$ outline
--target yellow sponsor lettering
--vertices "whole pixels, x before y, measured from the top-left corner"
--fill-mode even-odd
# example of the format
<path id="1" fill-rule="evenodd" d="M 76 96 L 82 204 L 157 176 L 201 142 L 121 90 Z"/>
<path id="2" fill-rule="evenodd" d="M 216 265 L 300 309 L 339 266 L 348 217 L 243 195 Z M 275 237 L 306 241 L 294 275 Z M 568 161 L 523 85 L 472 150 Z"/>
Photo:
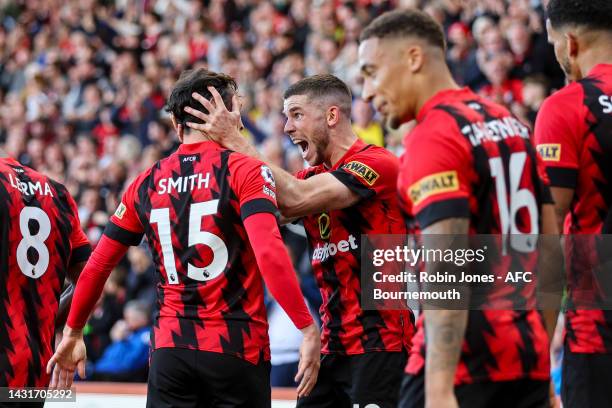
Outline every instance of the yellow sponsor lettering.
<path id="1" fill-rule="evenodd" d="M 433 195 L 443 193 L 455 191 L 459 191 L 459 185 L 458 176 L 456 171 L 447 171 L 429 175 L 422 178 L 413 184 L 408 189 L 408 194 L 414 206 L 417 205 L 424 200 Z"/>
<path id="2" fill-rule="evenodd" d="M 352 161 L 345 164 L 341 167 L 350 172 L 363 179 L 368 185 L 372 186 L 376 181 L 380 175 L 368 166 L 360 162 L 356 161 Z"/>
<path id="3" fill-rule="evenodd" d="M 537 150 L 543 160 L 548 161 L 559 161 L 561 156 L 561 144 L 537 144 Z"/>

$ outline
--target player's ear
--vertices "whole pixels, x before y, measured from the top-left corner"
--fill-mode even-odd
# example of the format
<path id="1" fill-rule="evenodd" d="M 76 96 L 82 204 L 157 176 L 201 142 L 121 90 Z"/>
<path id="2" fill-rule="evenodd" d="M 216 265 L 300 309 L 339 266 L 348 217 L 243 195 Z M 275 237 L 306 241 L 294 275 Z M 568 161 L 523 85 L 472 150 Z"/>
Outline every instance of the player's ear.
<path id="1" fill-rule="evenodd" d="M 177 136 L 180 142 L 182 143 L 184 130 L 182 125 L 178 124 L 174 114 L 171 114 L 171 120 L 177 134 Z"/>
<path id="2" fill-rule="evenodd" d="M 577 37 L 571 32 L 566 32 L 565 34 L 566 46 L 568 56 L 570 59 L 574 59 L 577 57 L 579 50 L 579 43 Z"/>
<path id="3" fill-rule="evenodd" d="M 326 117 L 328 126 L 331 127 L 336 126 L 340 119 L 340 112 L 338 107 L 336 106 L 332 106 L 328 108 Z"/>
<path id="4" fill-rule="evenodd" d="M 424 50 L 422 46 L 417 44 L 411 44 L 406 51 L 406 57 L 408 66 L 411 72 L 415 73 L 421 70 L 424 60 Z"/>

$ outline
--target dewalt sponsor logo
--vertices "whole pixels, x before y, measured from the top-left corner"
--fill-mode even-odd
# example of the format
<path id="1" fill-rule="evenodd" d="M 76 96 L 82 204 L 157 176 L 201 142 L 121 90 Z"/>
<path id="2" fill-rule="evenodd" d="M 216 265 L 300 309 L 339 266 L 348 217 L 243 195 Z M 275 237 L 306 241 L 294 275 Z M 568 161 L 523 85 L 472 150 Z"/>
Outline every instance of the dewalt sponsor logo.
<path id="1" fill-rule="evenodd" d="M 368 166 L 358 161 L 352 161 L 345 164 L 341 167 L 350 172 L 363 179 L 367 184 L 371 186 L 375 184 L 376 180 L 379 178 L 379 174 L 372 169 Z"/>
<path id="2" fill-rule="evenodd" d="M 559 161 L 561 156 L 561 144 L 537 144 L 537 150 L 543 160 L 548 161 Z"/>
<path id="3" fill-rule="evenodd" d="M 433 195 L 460 190 L 459 189 L 459 183 L 457 173 L 456 171 L 448 171 L 444 172 L 436 173 L 422 178 L 410 186 L 408 190 L 408 194 L 414 206 L 417 205 L 424 200 Z"/>

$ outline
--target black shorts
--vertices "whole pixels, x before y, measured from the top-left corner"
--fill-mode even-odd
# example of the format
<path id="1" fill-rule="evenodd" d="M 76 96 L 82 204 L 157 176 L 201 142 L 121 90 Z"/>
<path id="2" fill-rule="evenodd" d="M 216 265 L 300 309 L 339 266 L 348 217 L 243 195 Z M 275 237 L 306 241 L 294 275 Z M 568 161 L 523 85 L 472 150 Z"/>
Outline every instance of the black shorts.
<path id="1" fill-rule="evenodd" d="M 298 400 L 297 408 L 315 407 L 320 408 L 352 408 L 357 405 L 362 408 L 370 404 L 375 404 L 382 408 L 396 408 L 398 399 L 400 384 L 407 355 L 403 352 L 371 352 L 363 354 L 346 356 L 330 354 L 322 355 L 320 371 L 318 377 L 317 383 L 309 396 Z"/>
<path id="2" fill-rule="evenodd" d="M 607 408 L 612 407 L 612 354 L 571 353 L 566 347 L 563 354 L 562 370 L 562 375 L 561 396 L 564 408 Z"/>
<path id="3" fill-rule="evenodd" d="M 152 352 L 148 382 L 147 399 L 147 408 L 211 408 L 218 407 L 271 408 L 270 372 L 270 361 L 263 361 L 256 365 L 237 357 L 221 353 L 175 348 L 161 348 Z"/>
<path id="4" fill-rule="evenodd" d="M 470 384 L 466 384 L 455 387 L 455 394 L 460 408 L 546 408 L 550 407 L 549 394 L 550 381 L 522 379 L 513 381 L 487 382 L 481 382 Z M 418 375 L 405 374 L 401 387 L 399 408 L 423 408 L 425 404 L 424 392 L 425 388 L 423 372 Z"/>

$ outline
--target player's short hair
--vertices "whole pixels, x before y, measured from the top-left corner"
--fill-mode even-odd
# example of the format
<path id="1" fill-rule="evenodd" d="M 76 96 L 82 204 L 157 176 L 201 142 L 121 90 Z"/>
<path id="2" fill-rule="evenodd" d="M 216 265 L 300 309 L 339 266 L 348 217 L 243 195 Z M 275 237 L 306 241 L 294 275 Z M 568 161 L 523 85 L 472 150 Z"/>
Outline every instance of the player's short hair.
<path id="1" fill-rule="evenodd" d="M 608 0 L 550 0 L 547 7 L 547 14 L 551 24 L 555 28 L 561 28 L 567 26 L 580 26 L 595 30 L 601 30 L 612 31 L 612 1 Z"/>
<path id="2" fill-rule="evenodd" d="M 441 26 L 429 15 L 419 10 L 413 9 L 398 9 L 383 14 L 376 18 L 369 24 L 365 28 L 361 33 L 360 38 L 361 42 L 371 38 L 378 38 L 382 39 L 391 38 L 414 37 L 424 40 L 428 43 L 445 51 L 446 45 L 444 32 Z"/>
<path id="3" fill-rule="evenodd" d="M 228 75 L 207 70 L 203 68 L 187 70 L 182 73 L 171 92 L 166 104 L 165 110 L 173 115 L 177 123 L 185 126 L 186 122 L 203 123 L 203 121 L 184 111 L 185 107 L 189 106 L 197 110 L 206 110 L 199 102 L 192 97 L 192 93 L 196 92 L 208 99 L 213 98 L 207 87 L 212 86 L 220 93 L 227 108 L 232 110 L 232 97 L 237 93 L 237 85 L 234 79 Z"/>
<path id="4" fill-rule="evenodd" d="M 328 99 L 333 100 L 333 103 L 337 104 L 343 114 L 350 118 L 351 114 L 352 96 L 350 89 L 345 83 L 334 75 L 325 74 L 315 75 L 303 79 L 291 85 L 284 93 L 283 98 L 287 99 L 292 96 L 301 95 L 305 95 L 311 100 L 321 101 L 323 99 Z"/>

